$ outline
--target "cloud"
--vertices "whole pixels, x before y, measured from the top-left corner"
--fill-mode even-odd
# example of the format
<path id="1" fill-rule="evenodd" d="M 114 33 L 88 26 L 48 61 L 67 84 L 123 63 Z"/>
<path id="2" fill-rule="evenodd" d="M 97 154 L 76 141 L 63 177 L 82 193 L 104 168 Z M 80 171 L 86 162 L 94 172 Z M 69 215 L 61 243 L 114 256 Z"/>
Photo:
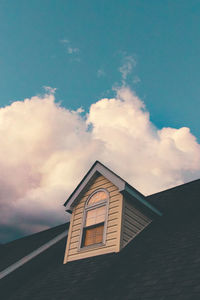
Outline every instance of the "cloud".
<path id="1" fill-rule="evenodd" d="M 141 82 L 140 78 L 138 76 L 134 76 L 133 80 L 133 84 L 137 84 Z"/>
<path id="2" fill-rule="evenodd" d="M 53 88 L 49 86 L 43 86 L 43 87 L 47 94 L 55 94 L 55 93 L 57 89 L 58 88 Z"/>
<path id="3" fill-rule="evenodd" d="M 125 85 L 125 82 L 129 74 L 131 74 L 131 73 L 133 69 L 136 65 L 136 61 L 134 57 L 131 55 L 126 55 L 126 53 L 123 53 L 122 64 L 119 68 L 119 72 L 121 73 L 122 77 L 122 84 Z"/>
<path id="4" fill-rule="evenodd" d="M 66 50 L 69 55 L 74 55 L 76 56 L 76 60 L 79 58 L 77 57 L 80 52 L 80 49 L 76 47 L 72 46 L 71 42 L 67 39 L 62 39 L 60 42 L 65 46 Z"/>
<path id="5" fill-rule="evenodd" d="M 73 48 L 69 46 L 67 49 L 68 50 L 68 54 L 72 54 L 77 53 L 80 51 L 79 48 Z"/>
<path id="6" fill-rule="evenodd" d="M 99 69 L 97 72 L 97 77 L 104 77 L 106 75 L 104 70 L 103 69 Z"/>
<path id="7" fill-rule="evenodd" d="M 83 114 L 83 108 L 74 111 L 68 110 L 55 101 L 55 90 L 48 86 L 45 95 L 32 97 L 23 101 L 17 101 L 6 107 L 0 109 L 0 167 L 1 171 L 0 182 L 0 223 L 1 229 L 0 241 L 5 241 L 13 238 L 13 232 L 17 232 L 16 236 L 33 232 L 64 222 L 67 218 L 63 205 L 67 197 L 77 185 L 93 162 L 97 159 L 101 161 L 139 190 L 145 194 L 149 194 L 198 178 L 200 174 L 200 146 L 187 127 L 177 129 L 168 127 L 159 129 L 150 121 L 149 114 L 143 102 L 128 87 L 123 87 L 116 90 L 116 96 L 111 99 L 102 99 L 91 105 L 88 114 Z"/>

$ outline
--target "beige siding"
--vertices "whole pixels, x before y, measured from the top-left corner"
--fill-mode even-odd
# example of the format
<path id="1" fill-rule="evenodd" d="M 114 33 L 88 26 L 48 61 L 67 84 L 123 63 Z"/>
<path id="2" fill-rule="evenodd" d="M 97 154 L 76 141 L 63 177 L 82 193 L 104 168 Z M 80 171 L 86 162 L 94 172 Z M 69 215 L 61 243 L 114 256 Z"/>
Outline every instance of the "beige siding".
<path id="1" fill-rule="evenodd" d="M 120 246 L 125 247 L 127 243 L 128 243 L 152 221 L 151 219 L 150 219 L 140 211 L 137 210 L 131 203 L 132 202 L 125 199 L 124 198 L 123 209 L 123 216 L 122 235 L 122 242 Z"/>
<path id="2" fill-rule="evenodd" d="M 103 176 L 99 176 L 91 185 L 80 201 L 78 205 L 74 208 L 70 225 L 69 233 L 66 250 L 64 262 L 75 260 L 92 256 L 104 254 L 112 252 L 118 252 L 120 249 L 121 225 L 122 213 L 122 195 L 119 193 L 118 188 L 109 181 Z M 108 219 L 107 223 L 106 242 L 104 246 L 84 249 L 85 248 L 79 249 L 79 245 L 81 236 L 81 230 L 83 219 L 83 215 L 85 203 L 89 195 L 99 188 L 105 188 L 109 193 Z"/>

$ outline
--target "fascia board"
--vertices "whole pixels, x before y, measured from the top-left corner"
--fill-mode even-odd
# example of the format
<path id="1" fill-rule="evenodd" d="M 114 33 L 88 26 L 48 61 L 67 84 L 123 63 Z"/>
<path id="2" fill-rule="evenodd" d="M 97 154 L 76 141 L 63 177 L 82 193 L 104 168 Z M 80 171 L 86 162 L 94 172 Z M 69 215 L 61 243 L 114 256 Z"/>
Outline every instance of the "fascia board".
<path id="1" fill-rule="evenodd" d="M 162 213 L 148 202 L 147 200 L 146 202 L 145 196 L 131 186 L 124 180 L 105 166 L 98 161 L 96 161 L 82 180 L 74 191 L 67 200 L 64 205 L 65 207 L 66 205 L 66 210 L 70 210 L 73 208 L 74 204 L 78 202 L 80 198 L 83 194 L 90 183 L 95 177 L 99 173 L 110 181 L 116 186 L 118 187 L 119 191 L 119 192 L 128 194 L 136 199 L 143 205 L 147 208 L 149 209 L 155 214 L 162 217 Z"/>
<path id="2" fill-rule="evenodd" d="M 139 192 L 133 188 L 128 184 L 125 185 L 125 190 L 123 191 L 127 192 L 127 193 L 135 198 L 146 207 L 148 208 L 156 214 L 156 215 L 161 216 L 162 216 L 162 213 L 148 202 L 148 201 L 145 200 L 145 196 L 143 195 Z"/>
<path id="3" fill-rule="evenodd" d="M 71 206 L 72 208 L 74 202 L 80 198 L 80 197 L 84 192 L 89 184 L 96 174 L 100 173 L 102 175 L 110 181 L 115 185 L 117 186 L 120 192 L 124 190 L 125 186 L 125 181 L 110 170 L 103 165 L 97 161 L 92 167 L 71 195 L 65 203 L 64 206 L 66 206 L 66 210 L 71 209 Z"/>

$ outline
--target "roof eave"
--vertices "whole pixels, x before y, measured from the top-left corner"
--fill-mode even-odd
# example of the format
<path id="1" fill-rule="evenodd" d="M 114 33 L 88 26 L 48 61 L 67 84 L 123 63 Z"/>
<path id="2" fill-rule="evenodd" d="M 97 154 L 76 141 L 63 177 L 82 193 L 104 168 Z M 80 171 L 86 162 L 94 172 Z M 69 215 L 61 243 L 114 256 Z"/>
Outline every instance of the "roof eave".
<path id="1" fill-rule="evenodd" d="M 78 185 L 74 191 L 69 197 L 65 203 L 64 204 L 65 208 L 70 210 L 72 206 L 75 201 L 80 198 L 82 194 L 83 194 L 87 187 L 94 178 L 99 174 L 103 175 L 106 178 L 118 187 L 119 191 L 123 191 L 125 187 L 125 181 L 101 163 L 98 161 L 96 161 Z"/>
<path id="2" fill-rule="evenodd" d="M 143 206 L 151 210 L 153 213 L 154 214 L 158 216 L 162 216 L 163 215 L 162 212 L 161 212 L 147 201 L 146 202 L 146 197 L 131 186 L 130 185 L 126 183 L 125 188 L 123 192 L 127 193 L 129 195 L 132 197 L 136 198 Z"/>
<path id="3" fill-rule="evenodd" d="M 158 216 L 162 216 L 162 213 L 148 202 L 147 200 L 146 202 L 145 196 L 135 189 L 119 176 L 98 161 L 96 161 L 89 170 L 78 185 L 74 191 L 69 197 L 65 203 L 64 202 L 64 207 L 65 205 L 67 211 L 72 210 L 74 206 L 79 200 L 86 190 L 91 181 L 100 174 L 102 175 L 114 184 L 118 188 L 120 193 L 125 194 L 127 194 L 132 197 L 139 201 L 140 204 L 151 211 L 154 214 Z"/>

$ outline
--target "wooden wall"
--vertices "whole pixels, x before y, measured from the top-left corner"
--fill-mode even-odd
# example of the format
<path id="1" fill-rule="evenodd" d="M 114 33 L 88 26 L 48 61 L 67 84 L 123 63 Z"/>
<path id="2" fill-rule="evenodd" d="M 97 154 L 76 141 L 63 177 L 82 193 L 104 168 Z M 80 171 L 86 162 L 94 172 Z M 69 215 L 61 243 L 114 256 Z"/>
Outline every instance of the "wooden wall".
<path id="1" fill-rule="evenodd" d="M 135 208 L 132 204 L 130 200 L 124 199 L 123 207 L 123 211 L 122 236 L 121 247 L 123 248 L 124 247 L 140 232 L 149 224 L 150 224 L 152 220 L 145 215 L 140 211 Z"/>
<path id="2" fill-rule="evenodd" d="M 116 252 L 120 251 L 121 232 L 122 216 L 122 204 L 123 198 L 121 194 L 119 193 L 118 188 L 109 181 L 103 176 L 99 176 L 91 185 L 86 192 L 79 203 L 74 209 L 72 215 L 68 237 L 65 255 L 64 263 L 75 260 L 88 257 L 104 254 L 112 252 Z M 85 249 L 83 248 L 79 249 L 79 244 L 81 236 L 81 230 L 83 218 L 84 207 L 89 195 L 99 188 L 105 188 L 109 193 L 108 219 L 107 226 L 106 238 L 106 242 L 104 246 L 99 246 Z"/>

